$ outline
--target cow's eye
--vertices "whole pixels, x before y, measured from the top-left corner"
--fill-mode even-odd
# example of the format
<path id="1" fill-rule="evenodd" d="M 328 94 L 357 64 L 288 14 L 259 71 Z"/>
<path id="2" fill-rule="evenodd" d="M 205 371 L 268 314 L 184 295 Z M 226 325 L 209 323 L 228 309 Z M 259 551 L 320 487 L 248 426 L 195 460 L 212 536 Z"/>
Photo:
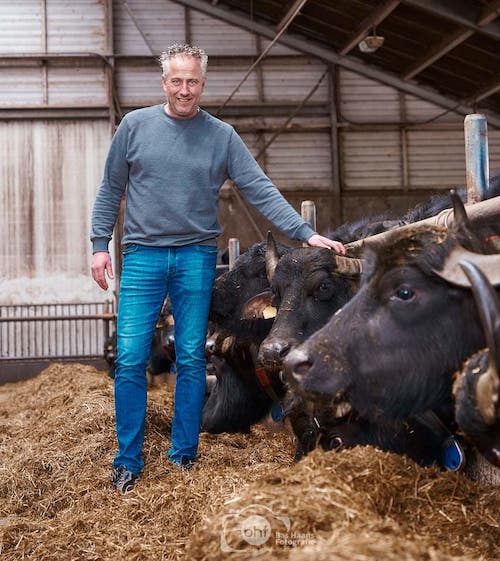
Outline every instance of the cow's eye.
<path id="1" fill-rule="evenodd" d="M 325 300 L 331 298 L 331 297 L 333 293 L 333 286 L 331 282 L 327 280 L 325 280 L 318 285 L 315 291 L 315 295 L 317 299 Z"/>
<path id="2" fill-rule="evenodd" d="M 414 291 L 411 288 L 404 286 L 398 289 L 396 293 L 396 297 L 401 300 L 407 301 L 412 299 L 415 295 Z"/>

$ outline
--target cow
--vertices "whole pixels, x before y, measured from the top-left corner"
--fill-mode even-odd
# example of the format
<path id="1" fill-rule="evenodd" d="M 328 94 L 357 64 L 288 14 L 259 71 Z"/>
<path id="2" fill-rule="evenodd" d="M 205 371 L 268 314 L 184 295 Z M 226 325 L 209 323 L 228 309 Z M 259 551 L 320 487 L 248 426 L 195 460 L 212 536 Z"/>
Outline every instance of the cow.
<path id="1" fill-rule="evenodd" d="M 491 464 L 500 467 L 500 383 L 499 375 L 500 367 L 500 300 L 493 287 L 484 274 L 477 266 L 465 260 L 460 263 L 471 283 L 471 287 L 478 307 L 487 345 L 487 349 L 482 349 L 473 355 L 456 374 L 453 389 L 455 404 L 455 418 L 459 429 L 467 439 Z"/>
<path id="2" fill-rule="evenodd" d="M 210 377 L 215 375 L 215 384 L 212 377 L 208 395 L 203 409 L 202 420 L 202 430 L 215 433 L 224 432 L 248 432 L 252 424 L 259 422 L 269 413 L 273 403 L 272 392 L 277 391 L 282 398 L 283 389 L 280 381 L 273 381 L 266 391 L 256 376 L 256 356 L 259 345 L 268 333 L 273 319 L 242 320 L 242 310 L 246 301 L 268 288 L 265 260 L 266 242 L 260 242 L 255 244 L 237 258 L 233 268 L 216 278 L 213 288 L 210 313 L 209 332 L 207 340 L 208 365 Z M 293 248 L 283 244 L 277 244 L 277 251 L 280 257 Z"/>
<path id="3" fill-rule="evenodd" d="M 259 359 L 266 369 L 276 371 L 281 369 L 282 361 L 290 349 L 303 341 L 327 322 L 335 312 L 353 296 L 359 285 L 359 268 L 355 261 L 342 259 L 341 266 L 337 264 L 340 260 L 327 250 L 312 248 L 298 248 L 289 253 L 280 260 L 271 255 L 266 261 L 274 264 L 266 269 L 270 285 L 265 299 L 263 294 L 258 296 L 263 307 L 274 305 L 277 309 L 277 316 L 269 335 L 263 342 L 260 348 Z M 341 240 L 345 243 L 358 240 L 364 237 L 429 218 L 452 206 L 452 199 L 449 193 L 440 193 L 420 203 L 406 212 L 401 218 L 390 220 L 381 216 L 345 224 L 332 233 L 332 238 Z M 492 176 L 486 199 L 500 193 L 500 173 Z M 466 195 L 465 189 L 461 189 L 459 195 L 462 200 Z M 268 245 L 268 252 L 272 251 L 272 246 Z"/>
<path id="4" fill-rule="evenodd" d="M 326 323 L 334 313 L 355 295 L 359 282 L 360 262 L 356 260 L 334 255 L 327 249 L 305 248 L 292 249 L 280 258 L 274 249 L 272 237 L 268 240 L 266 252 L 267 274 L 273 290 L 261 293 L 245 305 L 242 316 L 246 319 L 253 314 L 259 317 L 272 306 L 276 306 L 277 314 L 269 334 L 261 344 L 257 362 L 265 368 L 274 381 L 282 369 L 282 360 L 290 350 Z M 299 460 L 318 444 L 324 449 L 371 444 L 382 449 L 405 454 L 425 465 L 441 461 L 441 450 L 438 442 L 429 428 L 414 419 L 401 423 L 378 420 L 376 423 L 362 417 L 344 404 L 334 406 L 327 403 L 313 403 L 291 389 L 287 390 L 284 408 L 296 438 L 295 460 Z"/>
<path id="5" fill-rule="evenodd" d="M 273 255 L 273 246 L 268 242 L 266 260 L 270 289 L 253 300 L 250 307 L 255 315 L 259 315 L 259 309 L 264 310 L 274 306 L 278 311 L 270 332 L 260 346 L 258 362 L 269 372 L 276 376 L 282 369 L 282 363 L 287 353 L 324 325 L 355 293 L 359 286 L 359 263 L 334 255 L 326 249 L 310 248 L 293 249 L 280 259 Z M 388 214 L 345 224 L 331 234 L 333 238 L 347 242 L 356 240 L 361 236 L 371 235 L 433 216 L 453 204 L 449 193 L 441 193 L 417 205 L 399 219 L 390 219 Z M 331 441 L 330 426 L 333 422 L 338 431 L 338 421 L 329 417 L 330 411 L 307 406 L 304 400 L 296 397 L 289 400 L 293 406 L 288 406 L 286 410 L 297 438 L 297 459 L 315 447 L 318 440 L 323 447 L 328 447 Z M 500 188 L 500 181 L 496 181 L 488 193 L 489 197 Z M 466 192 L 463 188 L 459 196 L 466 197 Z"/>
<path id="6" fill-rule="evenodd" d="M 245 304 L 242 313 L 243 320 L 256 320 L 263 319 L 267 311 L 277 309 L 277 314 L 270 332 L 261 344 L 256 364 L 264 368 L 271 380 L 276 381 L 281 371 L 282 359 L 290 349 L 327 322 L 333 313 L 353 296 L 357 286 L 359 274 L 359 260 L 350 259 L 334 254 L 329 249 L 317 248 L 295 248 L 280 257 L 272 236 L 268 236 L 265 259 L 266 263 L 266 274 L 272 288 L 260 293 Z M 304 401 L 296 398 L 289 399 L 284 406 L 296 438 L 295 460 L 298 460 L 316 446 L 316 442 L 324 432 L 326 415 L 313 410 Z M 331 441 L 328 429 L 324 438 Z M 337 433 L 332 441 L 338 442 Z M 274 337 L 273 333 L 279 333 L 279 337 Z"/>
<path id="7" fill-rule="evenodd" d="M 249 432 L 252 425 L 264 419 L 270 411 L 273 404 L 273 399 L 260 382 L 256 374 L 255 356 L 258 348 L 255 341 L 241 336 L 234 336 L 220 328 L 211 332 L 207 341 L 209 356 L 207 360 L 207 372 L 212 381 L 203 410 L 202 419 L 202 430 L 212 433 L 231 432 Z M 272 390 L 280 399 L 283 395 L 282 384 L 280 380 L 274 380 L 271 384 Z"/>
<path id="8" fill-rule="evenodd" d="M 153 376 L 157 376 L 175 369 L 175 342 L 174 327 L 175 323 L 169 298 L 167 298 L 164 303 L 157 322 L 153 337 L 150 354 L 147 367 L 147 372 Z"/>
<path id="9" fill-rule="evenodd" d="M 318 287 L 327 301 L 334 301 L 326 304 L 316 298 L 316 309 L 308 310 L 303 301 L 291 311 L 296 315 L 305 312 L 306 317 L 309 311 L 310 319 L 308 328 L 289 329 L 285 336 L 281 339 L 284 343 L 281 347 L 277 346 L 273 349 L 279 356 L 274 365 L 266 364 L 266 360 L 263 360 L 262 347 L 258 362 L 263 362 L 273 384 L 276 380 L 276 374 L 280 368 L 280 361 L 290 348 L 318 328 L 330 318 L 333 312 L 345 302 L 353 293 L 356 282 L 351 279 L 342 278 L 340 284 L 349 285 L 347 297 L 343 289 L 335 290 L 329 295 L 327 294 L 328 290 L 327 283 L 319 283 Z M 323 439 L 322 444 L 325 448 L 325 442 L 331 442 L 338 441 L 337 437 L 332 438 L 329 428 L 332 420 L 317 412 L 313 415 L 310 414 L 308 407 L 303 404 L 301 406 L 288 408 L 290 419 L 298 440 L 298 448 L 295 457 L 300 457 L 304 453 L 315 446 L 319 433 Z M 289 281 L 297 275 L 297 271 L 301 269 L 308 271 L 309 265 L 301 267 L 296 264 L 303 262 L 302 256 L 311 256 L 310 265 L 317 264 L 317 259 L 313 258 L 312 253 L 323 253 L 324 261 L 330 269 L 335 268 L 334 261 L 329 250 L 317 250 L 312 247 L 289 250 L 279 262 L 285 264 L 287 261 L 290 265 L 289 270 L 281 276 Z M 262 259 L 260 259 L 260 268 L 249 269 L 250 273 L 246 275 L 243 281 L 232 287 L 239 291 L 247 288 L 248 280 L 256 276 L 262 280 L 261 288 L 266 286 L 262 264 Z M 240 317 L 230 305 L 227 312 L 222 313 L 226 322 L 231 322 L 231 331 L 240 329 L 241 322 Z M 259 392 L 258 379 L 248 377 L 246 383 L 251 382 L 252 403 L 256 403 L 255 399 L 260 395 L 268 407 L 272 402 L 269 397 Z M 431 212 L 431 208 L 436 212 L 443 208 L 450 206 L 449 196 L 442 196 L 439 200 L 439 206 L 433 205 L 426 205 L 426 212 Z M 226 299 L 226 294 L 224 290 L 219 290 L 219 305 L 212 306 L 215 309 L 222 309 L 230 304 Z M 225 362 L 224 367 L 224 374 L 226 378 L 230 376 L 238 378 L 238 368 L 232 368 Z M 263 303 L 261 309 L 265 310 L 274 308 L 270 301 L 268 292 L 265 300 L 261 293 L 258 297 Z M 249 374 L 257 366 L 251 360 L 247 365 Z M 214 411 L 214 404 L 219 403 L 227 398 L 213 400 L 212 406 L 205 409 Z M 425 218 L 426 214 L 413 213 L 413 219 Z M 243 323 L 248 329 L 248 315 L 244 315 Z M 272 329 L 273 333 L 280 317 L 280 311 L 278 311 L 278 317 Z M 239 379 L 238 383 L 241 390 L 246 387 Z M 338 422 L 333 419 L 334 426 L 338 429 Z M 228 416 L 230 411 L 226 406 L 224 410 Z M 222 396 L 222 384 L 219 384 L 219 391 Z M 319 421 L 321 427 L 320 431 L 316 430 Z M 251 305 L 256 309 L 255 298 Z M 280 387 L 280 392 L 273 393 L 283 395 L 283 391 Z M 291 402 L 296 404 L 301 402 L 296 399 Z M 291 309 L 287 305 L 281 311 Z M 328 270 L 323 277 L 328 279 Z M 258 320 L 266 319 L 261 315 Z M 223 426 L 228 426 L 231 424 L 226 422 Z M 231 362 L 235 364 L 233 355 Z M 292 252 L 296 258 L 291 258 Z M 279 260 L 272 258 L 275 263 Z M 291 326 L 290 322 L 283 322 L 287 324 Z M 248 296 L 252 291 L 247 291 Z M 268 337 L 265 342 L 270 342 Z M 300 281 L 296 284 L 300 286 Z M 282 312 L 281 316 L 286 315 Z M 267 246 L 269 252 L 269 243 Z"/>
<path id="10" fill-rule="evenodd" d="M 327 324 L 289 354 L 284 361 L 285 379 L 310 399 L 318 398 L 338 404 L 349 403 L 361 416 L 375 421 L 382 418 L 403 420 L 431 411 L 448 410 L 451 402 L 452 377 L 463 361 L 484 345 L 484 339 L 470 285 L 452 264 L 455 257 L 465 255 L 474 261 L 481 260 L 487 268 L 498 266 L 500 258 L 492 241 L 499 228 L 498 214 L 472 227 L 459 196 L 453 196 L 455 222 L 451 230 L 441 226 L 419 225 L 389 232 L 375 244 L 365 246 L 365 266 L 359 291 Z M 500 215 L 500 197 L 497 210 Z"/>

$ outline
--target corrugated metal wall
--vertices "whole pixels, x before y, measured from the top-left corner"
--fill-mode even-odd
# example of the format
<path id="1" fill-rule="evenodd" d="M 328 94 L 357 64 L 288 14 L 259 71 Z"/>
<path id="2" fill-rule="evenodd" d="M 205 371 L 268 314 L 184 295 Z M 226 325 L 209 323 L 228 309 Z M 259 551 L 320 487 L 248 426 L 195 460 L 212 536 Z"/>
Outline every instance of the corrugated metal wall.
<path id="1" fill-rule="evenodd" d="M 2 264 L 2 275 L 9 278 L 22 277 L 48 277 L 64 273 L 70 275 L 88 275 L 90 256 L 88 237 L 91 210 L 97 186 L 102 176 L 105 153 L 109 144 L 110 133 L 108 120 L 66 120 L 32 120 L 0 121 L 0 215 L 0 252 Z"/>
<path id="2" fill-rule="evenodd" d="M 362 76 L 340 68 L 338 74 L 340 141 L 340 156 L 343 219 L 353 219 L 362 215 L 390 211 L 396 214 L 402 213 L 434 191 L 465 185 L 465 154 L 463 120 L 462 116 L 388 87 Z M 490 154 L 490 171 L 500 170 L 500 163 L 498 141 L 500 137 L 499 131 L 493 130 L 489 132 Z"/>

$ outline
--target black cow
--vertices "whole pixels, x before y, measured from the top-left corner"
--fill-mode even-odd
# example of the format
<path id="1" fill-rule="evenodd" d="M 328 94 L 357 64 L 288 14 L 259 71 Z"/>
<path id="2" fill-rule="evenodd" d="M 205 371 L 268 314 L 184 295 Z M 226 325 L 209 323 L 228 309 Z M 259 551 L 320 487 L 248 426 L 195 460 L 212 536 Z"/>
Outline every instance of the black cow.
<path id="1" fill-rule="evenodd" d="M 164 303 L 155 329 L 152 342 L 150 355 L 147 367 L 147 372 L 154 376 L 170 372 L 175 365 L 175 350 L 174 321 L 170 300 L 167 298 Z"/>
<path id="2" fill-rule="evenodd" d="M 288 355 L 284 364 L 287 379 L 308 396 L 317 396 L 337 402 L 347 401 L 364 417 L 376 420 L 383 414 L 388 418 L 402 419 L 447 405 L 451 402 L 452 376 L 464 360 L 484 345 L 484 339 L 473 297 L 467 283 L 463 284 L 464 275 L 458 275 L 446 265 L 459 251 L 473 257 L 476 252 L 487 263 L 496 262 L 500 259 L 491 240 L 500 227 L 498 215 L 472 228 L 460 199 L 454 198 L 455 226 L 453 230 L 435 226 L 418 226 L 388 233 L 385 239 L 365 251 L 366 266 L 359 291 L 326 325 Z M 498 203 L 500 217 L 500 197 Z"/>
<path id="3" fill-rule="evenodd" d="M 273 399 L 256 377 L 256 356 L 259 345 L 268 333 L 273 319 L 241 320 L 244 303 L 269 286 L 266 274 L 265 256 L 266 242 L 260 242 L 252 246 L 238 257 L 232 269 L 221 275 L 215 280 L 213 289 L 210 316 L 210 331 L 207 341 L 207 350 L 209 355 L 217 355 L 208 364 L 210 374 L 216 376 L 216 383 L 211 385 L 208 397 L 204 406 L 202 418 L 202 430 L 209 432 L 245 432 L 250 430 L 251 425 L 263 419 L 272 407 Z M 271 384 L 272 391 L 282 392 L 282 383 L 275 379 Z M 280 256 L 292 248 L 278 243 L 277 250 Z"/>
<path id="4" fill-rule="evenodd" d="M 207 360 L 207 372 L 210 377 L 215 376 L 215 383 L 212 382 L 203 411 L 202 422 L 202 430 L 213 433 L 230 432 L 249 432 L 252 425 L 262 420 L 269 412 L 273 403 L 273 399 L 265 389 L 256 374 L 256 363 L 255 359 L 258 347 L 254 339 L 232 335 L 220 328 L 211 332 L 207 341 L 209 356 Z M 278 378 L 271 382 L 272 391 L 281 397 L 283 393 L 282 384 Z"/>
<path id="5" fill-rule="evenodd" d="M 336 256 L 326 249 L 310 248 L 294 249 L 278 260 L 272 253 L 272 244 L 267 244 L 267 252 L 272 254 L 265 260 L 273 265 L 267 268 L 271 289 L 251 301 L 253 312 L 259 315 L 257 301 L 263 310 L 273 306 L 277 309 L 277 315 L 270 332 L 260 346 L 259 363 L 269 372 L 276 374 L 281 371 L 283 360 L 288 352 L 328 322 L 332 315 L 354 295 L 359 286 L 359 268 L 356 261 Z M 327 448 L 332 440 L 330 428 L 333 422 L 337 432 L 339 422 L 330 416 L 329 408 L 308 407 L 304 400 L 295 396 L 289 400 L 295 407 L 288 407 L 287 411 L 297 439 L 297 458 L 314 448 L 318 440 L 322 446 Z M 428 218 L 453 205 L 449 193 L 440 193 L 411 209 L 399 219 L 389 219 L 389 215 L 376 217 L 345 224 L 332 233 L 332 237 L 346 242 L 355 240 L 360 236 L 372 235 L 398 226 Z M 463 189 L 462 197 L 467 195 Z"/>
<path id="6" fill-rule="evenodd" d="M 359 260 L 350 259 L 334 254 L 329 249 L 313 248 L 295 248 L 280 257 L 272 237 L 268 237 L 266 253 L 266 270 L 271 289 L 263 292 L 247 302 L 243 310 L 243 318 L 263 318 L 268 310 L 278 310 L 270 332 L 260 346 L 257 363 L 264 368 L 271 380 L 277 380 L 282 368 L 282 360 L 288 351 L 326 323 L 333 313 L 350 299 L 357 288 L 359 275 Z M 331 423 L 329 410 L 322 411 L 316 410 L 304 401 L 294 396 L 289 396 L 285 409 L 296 438 L 296 448 L 295 459 L 299 459 L 316 446 L 317 439 L 321 438 L 321 444 L 330 448 L 330 442 L 339 442 L 338 423 L 335 424 L 335 437 L 331 437 L 329 427 Z"/>
<path id="7" fill-rule="evenodd" d="M 457 374 L 453 387 L 455 402 L 455 416 L 459 429 L 487 460 L 500 468 L 500 381 L 499 377 L 500 365 L 500 300 L 490 282 L 477 266 L 465 260 L 461 265 L 469 278 L 481 319 L 488 348 L 480 350 L 469 359 Z"/>
<path id="8" fill-rule="evenodd" d="M 359 269 L 354 262 L 334 255 L 327 250 L 315 248 L 297 248 L 278 261 L 275 256 L 270 256 L 267 261 L 273 263 L 273 267 L 267 267 L 271 286 L 264 299 L 263 295 L 259 296 L 262 306 L 274 305 L 277 309 L 277 316 L 269 335 L 263 342 L 260 349 L 259 359 L 268 370 L 281 371 L 282 361 L 290 349 L 303 341 L 327 322 L 336 310 L 343 306 L 354 294 L 359 286 Z M 378 216 L 371 219 L 362 219 L 353 223 L 347 223 L 332 233 L 331 238 L 349 242 L 434 216 L 444 209 L 453 207 L 450 193 L 440 193 L 415 206 L 400 218 L 391 220 Z M 486 199 L 500 192 L 500 174 L 492 176 Z M 463 188 L 459 194 L 462 199 L 467 195 Z"/>

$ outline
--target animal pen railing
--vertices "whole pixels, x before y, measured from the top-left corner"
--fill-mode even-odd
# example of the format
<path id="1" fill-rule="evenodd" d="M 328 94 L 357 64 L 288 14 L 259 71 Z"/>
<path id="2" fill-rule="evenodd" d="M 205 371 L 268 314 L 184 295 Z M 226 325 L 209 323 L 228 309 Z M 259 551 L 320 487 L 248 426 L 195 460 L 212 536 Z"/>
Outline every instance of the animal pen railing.
<path id="1" fill-rule="evenodd" d="M 113 330 L 115 319 L 115 304 L 112 300 L 100 303 L 41 304 L 7 305 L 0 306 L 0 372 L 4 369 L 1 367 L 8 362 L 34 360 L 73 360 L 102 358 L 104 342 Z"/>

